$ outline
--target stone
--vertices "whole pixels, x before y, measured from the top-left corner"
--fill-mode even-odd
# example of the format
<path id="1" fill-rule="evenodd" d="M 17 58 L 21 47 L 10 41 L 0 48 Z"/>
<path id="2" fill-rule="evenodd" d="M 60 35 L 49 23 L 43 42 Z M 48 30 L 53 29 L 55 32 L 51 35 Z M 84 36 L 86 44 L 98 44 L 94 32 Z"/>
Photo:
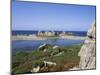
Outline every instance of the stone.
<path id="1" fill-rule="evenodd" d="M 96 46 L 95 42 L 96 40 L 95 29 L 95 25 L 96 27 L 95 21 L 91 26 L 87 33 L 87 37 L 85 41 L 83 46 L 82 47 L 78 55 L 80 56 L 80 60 L 79 67 L 81 69 L 95 69 L 96 67 Z"/>
<path id="2" fill-rule="evenodd" d="M 52 47 L 54 48 L 52 49 L 56 49 L 60 47 L 56 45 Z"/>
<path id="3" fill-rule="evenodd" d="M 45 61 L 44 62 L 45 66 L 50 65 L 52 65 L 56 66 L 57 64 L 55 62 Z"/>
<path id="4" fill-rule="evenodd" d="M 45 44 L 42 45 L 41 46 L 40 44 L 39 49 L 47 45 Z"/>
<path id="5" fill-rule="evenodd" d="M 38 67 L 35 67 L 30 71 L 34 73 L 35 72 L 39 72 L 40 68 L 40 66 L 36 66 Z"/>

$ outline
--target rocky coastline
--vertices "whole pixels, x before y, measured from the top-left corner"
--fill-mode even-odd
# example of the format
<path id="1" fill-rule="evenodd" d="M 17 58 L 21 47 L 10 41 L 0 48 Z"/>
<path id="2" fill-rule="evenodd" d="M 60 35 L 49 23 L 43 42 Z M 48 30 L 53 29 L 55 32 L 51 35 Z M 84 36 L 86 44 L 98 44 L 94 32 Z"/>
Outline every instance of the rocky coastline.
<path id="1" fill-rule="evenodd" d="M 85 37 L 77 36 L 69 35 L 65 36 L 67 35 L 63 36 L 51 36 L 53 37 L 49 36 L 42 36 L 30 35 L 15 35 L 17 36 L 12 36 L 11 39 L 14 40 L 41 40 L 54 39 L 64 39 L 77 40 L 85 40 L 87 38 Z"/>

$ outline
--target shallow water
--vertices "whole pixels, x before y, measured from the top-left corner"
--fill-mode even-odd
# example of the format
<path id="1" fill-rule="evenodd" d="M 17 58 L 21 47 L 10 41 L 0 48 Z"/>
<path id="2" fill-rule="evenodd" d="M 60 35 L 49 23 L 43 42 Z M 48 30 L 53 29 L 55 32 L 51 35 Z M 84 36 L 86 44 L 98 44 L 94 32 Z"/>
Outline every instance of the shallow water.
<path id="1" fill-rule="evenodd" d="M 15 41 L 12 41 L 12 50 L 13 52 L 20 51 L 31 51 L 37 49 L 40 45 L 45 44 L 49 44 L 61 46 L 67 46 L 77 44 L 81 44 L 85 41 L 83 40 L 71 40 L 61 39 L 58 39 L 54 40 L 24 40 L 20 41 L 22 40 L 18 41 L 19 40 Z"/>

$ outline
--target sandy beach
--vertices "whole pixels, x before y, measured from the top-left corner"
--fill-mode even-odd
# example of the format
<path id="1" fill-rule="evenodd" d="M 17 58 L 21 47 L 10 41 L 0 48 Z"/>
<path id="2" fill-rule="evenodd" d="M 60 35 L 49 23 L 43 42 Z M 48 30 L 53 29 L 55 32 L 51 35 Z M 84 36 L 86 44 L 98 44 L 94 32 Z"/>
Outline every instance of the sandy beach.
<path id="1" fill-rule="evenodd" d="M 30 35 L 29 36 L 25 35 L 15 35 L 17 36 L 12 36 L 11 39 L 14 40 L 41 40 L 54 39 L 65 39 L 78 40 L 85 40 L 86 38 L 87 37 L 75 36 L 61 36 L 55 37 L 57 36 L 53 37 L 45 37 L 41 36 L 40 38 L 40 36 Z"/>

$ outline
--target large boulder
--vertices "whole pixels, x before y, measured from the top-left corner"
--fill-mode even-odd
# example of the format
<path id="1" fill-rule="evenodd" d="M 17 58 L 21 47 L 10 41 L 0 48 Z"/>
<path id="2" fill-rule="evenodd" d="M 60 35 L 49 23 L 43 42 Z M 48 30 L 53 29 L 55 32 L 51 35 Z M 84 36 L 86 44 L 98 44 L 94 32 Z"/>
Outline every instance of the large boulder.
<path id="1" fill-rule="evenodd" d="M 95 35 L 96 31 L 95 33 L 96 29 L 95 31 L 96 23 L 94 22 L 91 26 L 87 33 L 87 37 L 84 43 L 84 44 L 81 49 L 78 55 L 80 56 L 79 70 L 80 69 L 95 69 L 96 67 L 96 43 L 95 45 L 96 37 L 96 33 Z"/>

